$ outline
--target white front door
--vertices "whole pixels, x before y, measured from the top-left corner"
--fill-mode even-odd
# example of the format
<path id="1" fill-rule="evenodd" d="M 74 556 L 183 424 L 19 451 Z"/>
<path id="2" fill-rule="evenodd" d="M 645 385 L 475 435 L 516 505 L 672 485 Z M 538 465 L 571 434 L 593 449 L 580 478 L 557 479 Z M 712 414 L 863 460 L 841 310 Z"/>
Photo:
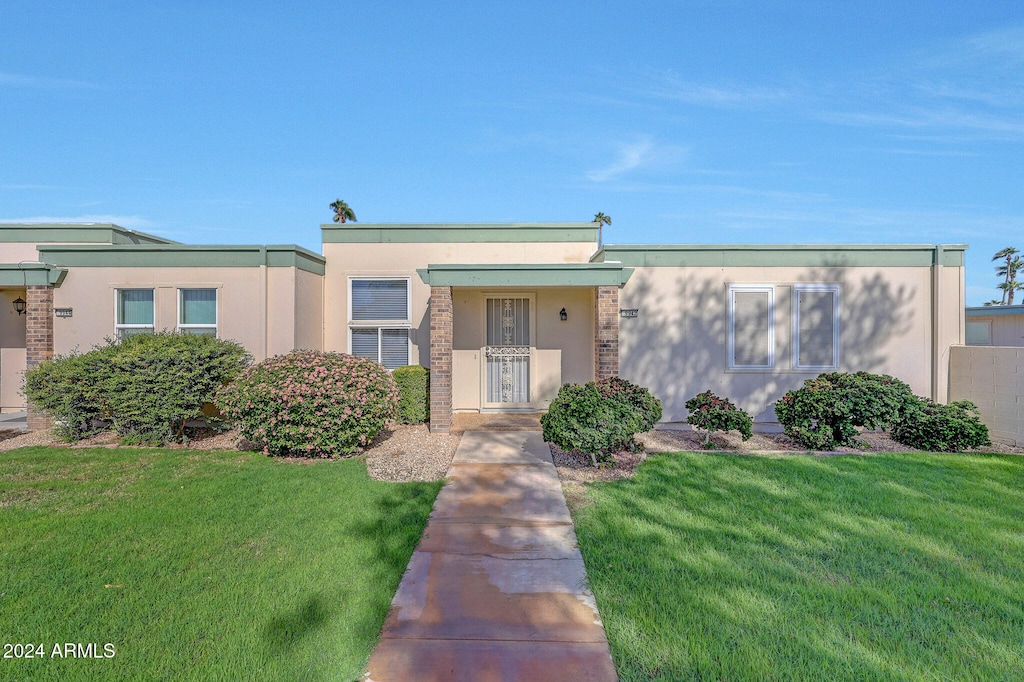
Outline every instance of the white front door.
<path id="1" fill-rule="evenodd" d="M 486 345 L 484 349 L 485 369 L 484 407 L 496 408 L 507 407 L 526 407 L 530 402 L 530 362 L 532 350 L 531 301 L 530 297 L 487 297 L 485 317 L 486 331 Z"/>

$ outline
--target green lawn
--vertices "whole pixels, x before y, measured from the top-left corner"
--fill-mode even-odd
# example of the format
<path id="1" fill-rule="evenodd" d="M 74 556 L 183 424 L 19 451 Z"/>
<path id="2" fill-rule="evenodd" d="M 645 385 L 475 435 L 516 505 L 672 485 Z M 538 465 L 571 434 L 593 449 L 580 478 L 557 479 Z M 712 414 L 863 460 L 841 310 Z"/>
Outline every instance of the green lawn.
<path id="1" fill-rule="evenodd" d="M 632 480 L 592 485 L 573 511 L 579 540 L 621 680 L 710 680 L 995 680 L 1024 679 L 1024 456 L 911 454 L 829 457 L 757 457 L 700 453 L 679 453 L 651 457 Z"/>
<path id="2" fill-rule="evenodd" d="M 392 484 L 369 480 L 363 462 L 355 460 L 290 463 L 248 453 L 105 449 L 80 450 L 33 448 L 0 454 L 0 634 L 3 643 L 43 645 L 44 659 L 0 659 L 0 679 L 35 680 L 157 679 L 176 680 L 352 680 L 360 677 L 405 566 L 422 531 L 440 483 Z M 54 644 L 96 643 L 100 658 L 51 658 Z M 101 658 L 106 643 L 114 644 L 114 658 Z"/>

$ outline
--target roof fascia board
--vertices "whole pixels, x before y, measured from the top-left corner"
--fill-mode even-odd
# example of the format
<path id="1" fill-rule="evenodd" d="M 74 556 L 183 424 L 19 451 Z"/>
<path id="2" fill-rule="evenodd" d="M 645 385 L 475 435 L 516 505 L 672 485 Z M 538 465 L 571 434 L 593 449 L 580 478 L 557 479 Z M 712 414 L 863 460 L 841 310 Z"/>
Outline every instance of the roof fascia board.
<path id="1" fill-rule="evenodd" d="M 943 266 L 963 267 L 966 244 L 947 245 L 895 244 L 865 244 L 861 245 L 606 245 L 592 257 L 592 261 L 615 260 L 634 267 L 924 267 L 933 265 L 940 254 Z"/>
<path id="2" fill-rule="evenodd" d="M 620 263 L 567 263 L 563 264 L 433 264 L 417 271 L 423 282 L 431 286 L 502 287 L 546 286 L 613 286 L 622 287 L 629 279 L 635 269 L 622 267 Z"/>
<path id="3" fill-rule="evenodd" d="M 320 255 L 296 245 L 160 245 L 138 244 L 90 245 L 41 245 L 37 247 L 41 261 L 56 265 L 72 267 L 254 267 L 265 265 L 272 267 L 293 267 L 320 275 L 325 272 L 325 259 Z"/>

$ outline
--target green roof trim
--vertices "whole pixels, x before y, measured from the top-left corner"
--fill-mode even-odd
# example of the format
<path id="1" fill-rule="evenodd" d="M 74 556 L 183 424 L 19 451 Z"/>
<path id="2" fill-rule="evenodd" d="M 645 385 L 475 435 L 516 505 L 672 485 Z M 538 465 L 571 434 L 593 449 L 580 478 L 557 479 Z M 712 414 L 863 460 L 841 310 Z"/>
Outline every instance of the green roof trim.
<path id="1" fill-rule="evenodd" d="M 23 263 L 0 263 L 0 287 L 47 286 L 60 287 L 67 274 L 67 269 L 43 263 L 33 262 Z"/>
<path id="2" fill-rule="evenodd" d="M 556 286 L 623 286 L 633 273 L 633 268 L 624 268 L 621 263 L 600 263 L 488 264 L 433 264 L 417 271 L 423 282 L 431 286 L 511 287 Z"/>
<path id="3" fill-rule="evenodd" d="M 598 224 L 591 222 L 570 223 L 450 224 L 321 224 L 322 243 L 518 243 L 541 242 L 594 242 L 598 241 Z"/>
<path id="4" fill-rule="evenodd" d="M 319 275 L 325 274 L 325 259 L 321 255 L 296 245 L 159 245 L 141 244 L 91 245 L 39 245 L 37 249 L 43 262 L 66 267 L 254 267 L 264 265 L 272 267 L 293 267 Z"/>
<path id="5" fill-rule="evenodd" d="M 0 243 L 86 243 L 109 244 L 177 244 L 177 242 L 145 233 L 127 229 L 111 223 L 0 223 Z"/>
<path id="6" fill-rule="evenodd" d="M 606 245 L 591 258 L 592 262 L 614 261 L 636 267 L 886 267 L 919 267 L 932 266 L 939 258 L 944 266 L 963 267 L 966 244 L 940 245 L 916 244 L 862 244 L 858 245 Z"/>
<path id="7" fill-rule="evenodd" d="M 992 317 L 1010 315 L 1020 315 L 1024 316 L 1024 305 L 994 305 L 990 306 L 965 307 L 965 316 L 969 318 L 974 317 Z"/>

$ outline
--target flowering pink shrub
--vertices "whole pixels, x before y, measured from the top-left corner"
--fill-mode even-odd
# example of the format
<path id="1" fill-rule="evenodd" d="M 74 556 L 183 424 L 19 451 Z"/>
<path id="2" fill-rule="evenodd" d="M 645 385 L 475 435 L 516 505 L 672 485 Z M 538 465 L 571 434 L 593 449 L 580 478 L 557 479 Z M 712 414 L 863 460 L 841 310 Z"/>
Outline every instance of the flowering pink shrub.
<path id="1" fill-rule="evenodd" d="M 216 401 L 223 414 L 237 422 L 244 437 L 262 448 L 265 454 L 322 457 L 350 454 L 358 451 L 395 417 L 399 398 L 398 388 L 390 373 L 381 365 L 373 361 L 344 354 L 301 350 L 271 358 L 251 367 L 218 392 Z"/>

